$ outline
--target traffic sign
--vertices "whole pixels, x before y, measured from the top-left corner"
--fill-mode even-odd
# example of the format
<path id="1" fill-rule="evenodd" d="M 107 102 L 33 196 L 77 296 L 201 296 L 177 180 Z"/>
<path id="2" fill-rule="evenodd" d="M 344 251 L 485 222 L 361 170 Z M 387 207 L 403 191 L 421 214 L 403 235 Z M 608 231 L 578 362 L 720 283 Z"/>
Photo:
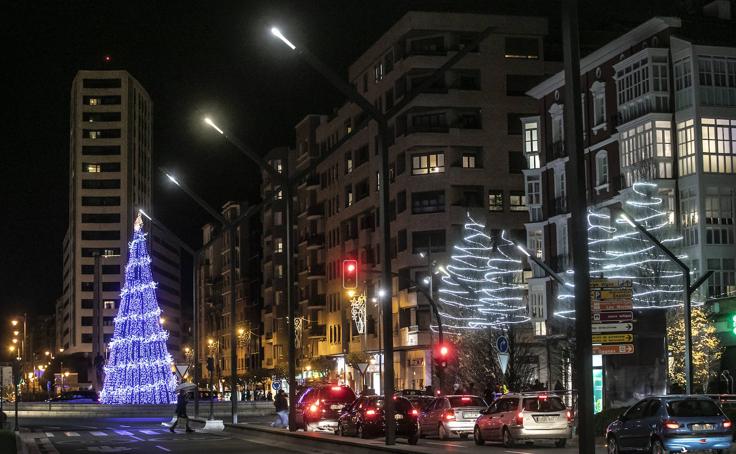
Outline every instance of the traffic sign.
<path id="1" fill-rule="evenodd" d="M 497 338 L 496 343 L 497 349 L 499 353 L 508 353 L 509 349 L 509 342 L 508 338 L 504 335 L 502 335 Z"/>
<path id="2" fill-rule="evenodd" d="M 604 301 L 606 302 L 594 301 L 592 303 L 592 312 L 617 311 L 629 311 L 633 309 L 633 304 L 631 300 L 621 300 L 617 301 Z"/>
<path id="3" fill-rule="evenodd" d="M 622 323 L 606 323 L 592 324 L 591 328 L 593 333 L 601 333 L 624 332 L 629 332 L 633 331 L 633 323 L 627 322 Z"/>
<path id="4" fill-rule="evenodd" d="M 616 343 L 629 343 L 633 342 L 634 335 L 630 333 L 614 333 L 612 334 L 597 334 L 592 336 L 592 342 L 595 343 L 609 344 Z"/>
<path id="5" fill-rule="evenodd" d="M 272 388 L 276 391 L 277 391 L 281 389 L 281 382 L 279 381 L 273 381 L 272 384 Z"/>
<path id="6" fill-rule="evenodd" d="M 624 300 L 628 300 L 632 299 L 633 295 L 633 290 L 630 288 L 624 288 L 620 289 L 591 289 L 591 300 L 596 301 Z"/>
<path id="7" fill-rule="evenodd" d="M 590 289 L 599 288 L 609 288 L 614 289 L 632 287 L 632 280 L 628 279 L 619 279 L 597 278 L 591 278 L 590 281 Z"/>
<path id="8" fill-rule="evenodd" d="M 182 378 L 187 374 L 189 368 L 189 364 L 187 363 L 177 363 L 176 366 L 176 370 L 181 379 Z"/>
<path id="9" fill-rule="evenodd" d="M 608 345 L 592 345 L 592 355 L 609 355 L 634 354 L 634 344 L 612 344 Z"/>
<path id="10" fill-rule="evenodd" d="M 629 321 L 633 321 L 633 311 L 612 311 L 610 312 L 597 312 L 592 314 L 592 320 L 594 323 L 605 322 Z"/>

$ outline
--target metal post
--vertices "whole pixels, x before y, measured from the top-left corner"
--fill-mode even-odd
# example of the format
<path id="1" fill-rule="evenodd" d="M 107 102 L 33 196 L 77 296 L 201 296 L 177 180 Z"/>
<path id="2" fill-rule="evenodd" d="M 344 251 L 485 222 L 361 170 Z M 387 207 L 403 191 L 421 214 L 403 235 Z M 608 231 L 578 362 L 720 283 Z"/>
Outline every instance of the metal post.
<path id="1" fill-rule="evenodd" d="M 394 406 L 392 397 L 394 393 L 393 333 L 392 300 L 393 293 L 392 288 L 391 253 L 390 249 L 391 241 L 389 203 L 389 147 L 386 120 L 382 119 L 381 121 L 377 121 L 381 154 L 380 191 L 379 209 L 382 231 L 382 286 L 385 296 L 383 317 L 384 327 L 383 338 L 386 363 L 384 369 L 384 413 L 387 421 L 394 421 Z M 395 445 L 395 424 L 386 424 L 385 435 L 386 445 Z"/>
<path id="2" fill-rule="evenodd" d="M 92 362 L 94 371 L 94 386 L 97 391 L 100 391 L 102 387 L 100 370 L 104 339 L 103 307 L 102 298 L 102 273 L 101 264 L 102 256 L 99 250 L 93 251 L 94 263 L 94 304 L 93 308 L 94 322 L 94 333 Z"/>
<path id="3" fill-rule="evenodd" d="M 19 379 L 19 374 L 23 372 L 21 372 L 21 366 L 20 361 L 17 361 L 17 367 L 13 371 L 14 399 L 15 397 L 14 408 L 14 431 L 19 431 L 18 412 L 18 403 L 19 399 L 18 390 L 20 380 Z"/>
<path id="4" fill-rule="evenodd" d="M 197 304 L 198 282 L 198 269 L 199 253 L 194 253 L 192 256 L 193 263 L 192 276 L 192 281 L 193 290 L 192 294 L 193 316 L 193 325 L 192 329 L 193 337 L 193 344 L 194 366 L 193 374 L 195 387 L 194 394 L 194 413 L 196 419 L 199 415 L 199 383 L 200 379 L 199 375 L 200 371 L 199 364 L 199 342 L 198 338 L 199 334 L 198 323 L 198 309 Z"/>
<path id="5" fill-rule="evenodd" d="M 684 274 L 685 288 L 683 289 L 684 293 L 684 328 L 685 356 L 684 361 L 686 388 L 686 394 L 691 394 L 692 392 L 693 373 L 692 362 L 692 346 L 691 307 L 690 274 L 688 269 Z"/>
<path id="6" fill-rule="evenodd" d="M 236 290 L 236 271 L 235 267 L 236 263 L 236 226 L 232 225 L 228 226 L 230 230 L 229 234 L 230 244 L 229 252 L 230 270 L 230 339 L 231 385 L 231 401 L 232 423 L 237 425 L 238 419 L 237 379 L 237 352 L 236 323 L 237 319 L 236 308 L 236 301 L 237 297 Z"/>
<path id="7" fill-rule="evenodd" d="M 569 187 L 571 216 L 571 238 L 582 239 L 587 238 L 585 172 L 582 133 L 582 116 L 580 100 L 580 64 L 577 7 L 577 0 L 562 0 L 562 24 L 565 86 L 564 87 L 565 145 L 570 158 L 569 165 L 570 174 L 566 180 L 570 183 Z M 589 284 L 589 257 L 587 241 L 575 241 L 573 247 L 575 312 L 576 354 L 576 387 L 578 391 L 578 422 L 579 452 L 595 453 L 593 419 L 592 382 L 592 351 L 591 310 Z"/>
<path id="8" fill-rule="evenodd" d="M 285 224 L 286 228 L 285 239 L 286 271 L 286 292 L 288 323 L 287 325 L 288 335 L 288 370 L 289 402 L 289 416 L 288 421 L 289 431 L 297 431 L 296 418 L 296 362 L 295 327 L 296 295 L 294 291 L 295 278 L 294 269 L 294 249 L 293 226 L 294 222 L 293 209 L 293 197 L 291 183 L 282 184 L 283 195 L 285 202 Z M 287 165 L 287 172 L 290 170 Z"/>

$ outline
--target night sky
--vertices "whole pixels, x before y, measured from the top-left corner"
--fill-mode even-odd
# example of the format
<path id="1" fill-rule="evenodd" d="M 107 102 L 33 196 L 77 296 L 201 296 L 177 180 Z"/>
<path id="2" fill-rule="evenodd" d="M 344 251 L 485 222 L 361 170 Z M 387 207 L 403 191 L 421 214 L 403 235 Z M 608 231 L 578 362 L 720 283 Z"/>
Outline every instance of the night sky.
<path id="1" fill-rule="evenodd" d="M 200 122 L 205 111 L 253 147 L 262 152 L 278 145 L 293 145 L 293 126 L 308 113 L 326 113 L 343 102 L 334 90 L 267 32 L 272 23 L 299 40 L 340 73 L 399 18 L 409 10 L 454 11 L 551 15 L 553 31 L 559 15 L 557 2 L 524 0 L 432 1 L 277 0 L 197 2 L 183 1 L 19 1 L 3 2 L 2 23 L 2 138 L 0 142 L 0 196 L 2 243 L 0 250 L 0 322 L 9 314 L 23 312 L 53 313 L 53 303 L 62 291 L 62 243 L 67 225 L 68 205 L 69 108 L 71 83 L 77 70 L 98 68 L 127 69 L 148 91 L 154 101 L 154 167 L 166 166 L 215 207 L 230 199 L 252 200 L 258 190 L 257 177 L 247 161 Z M 597 2 L 581 0 L 581 36 L 599 36 L 602 29 L 614 36 L 656 14 L 666 14 L 669 1 L 644 2 L 638 1 Z M 200 226 L 211 220 L 181 192 L 172 188 L 154 172 L 154 212 L 170 229 L 194 246 L 200 241 Z M 105 54 L 112 56 L 111 64 L 102 64 Z M 4 325 L 0 325 L 0 338 L 4 337 Z"/>

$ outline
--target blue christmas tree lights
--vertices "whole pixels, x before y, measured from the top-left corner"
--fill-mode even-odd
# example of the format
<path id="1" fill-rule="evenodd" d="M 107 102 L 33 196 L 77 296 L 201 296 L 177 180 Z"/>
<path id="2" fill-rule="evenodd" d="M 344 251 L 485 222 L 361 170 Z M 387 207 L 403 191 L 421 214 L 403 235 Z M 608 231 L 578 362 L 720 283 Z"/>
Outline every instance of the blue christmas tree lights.
<path id="1" fill-rule="evenodd" d="M 172 359 L 166 347 L 168 333 L 162 327 L 160 322 L 161 310 L 158 305 L 151 270 L 151 259 L 147 251 L 146 236 L 142 228 L 142 220 L 139 214 L 135 222 L 133 239 L 129 244 L 129 258 L 125 271 L 125 281 L 121 294 L 120 306 L 114 321 L 114 335 L 108 346 L 109 355 L 105 367 L 105 377 L 103 389 L 100 395 L 100 402 L 107 404 L 167 404 L 175 401 L 175 389 L 177 382 L 171 370 Z"/>

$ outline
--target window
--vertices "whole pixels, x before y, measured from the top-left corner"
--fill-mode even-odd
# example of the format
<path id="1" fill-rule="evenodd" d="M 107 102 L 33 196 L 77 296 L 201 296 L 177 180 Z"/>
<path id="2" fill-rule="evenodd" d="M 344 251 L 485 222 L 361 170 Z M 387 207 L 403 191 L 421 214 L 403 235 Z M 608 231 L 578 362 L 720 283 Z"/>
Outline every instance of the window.
<path id="1" fill-rule="evenodd" d="M 283 215 L 281 211 L 277 211 L 273 212 L 273 225 L 277 226 L 282 225 L 283 219 Z"/>
<path id="2" fill-rule="evenodd" d="M 353 190 L 352 185 L 347 185 L 345 188 L 345 207 L 348 207 L 352 205 L 354 201 L 353 194 Z"/>
<path id="3" fill-rule="evenodd" d="M 87 164 L 83 164 L 83 172 L 92 173 L 97 173 L 101 172 L 101 168 L 100 164 L 95 164 L 85 163 Z"/>
<path id="4" fill-rule="evenodd" d="M 596 168 L 596 186 L 600 186 L 608 184 L 609 175 L 608 172 L 608 156 L 606 150 L 602 150 L 597 153 L 595 158 Z"/>
<path id="5" fill-rule="evenodd" d="M 412 193 L 412 214 L 435 213 L 445 211 L 445 195 L 444 191 L 429 191 L 423 192 Z"/>
<path id="6" fill-rule="evenodd" d="M 507 96 L 525 96 L 527 91 L 528 91 L 544 79 L 544 76 L 532 75 L 522 75 L 506 74 L 506 92 Z"/>
<path id="7" fill-rule="evenodd" d="M 404 251 L 407 249 L 407 230 L 405 229 L 401 229 L 403 230 L 399 230 L 397 240 L 397 249 L 399 252 Z"/>
<path id="8" fill-rule="evenodd" d="M 650 112 L 669 112 L 668 59 L 667 49 L 648 48 L 638 53 L 638 57 L 627 60 L 624 67 L 615 64 L 616 75 L 615 77 L 617 89 L 618 112 L 621 122 L 624 123 Z"/>
<path id="9" fill-rule="evenodd" d="M 529 205 L 541 205 L 541 180 L 539 175 L 527 175 L 527 201 Z"/>
<path id="10" fill-rule="evenodd" d="M 431 252 L 445 252 L 445 230 L 435 230 L 433 231 L 412 232 L 412 253 L 416 254 L 420 252 L 426 252 L 427 250 L 431 250 Z"/>
<path id="11" fill-rule="evenodd" d="M 706 244 L 734 244 L 734 191 L 726 187 L 707 187 L 704 200 L 705 212 L 704 210 L 706 229 Z"/>
<path id="12" fill-rule="evenodd" d="M 675 105 L 677 110 L 681 110 L 686 108 L 692 106 L 693 93 L 692 92 L 692 68 L 689 56 L 674 63 L 675 100 Z"/>
<path id="13" fill-rule="evenodd" d="M 350 174 L 353 170 L 353 164 L 352 151 L 348 151 L 346 152 L 345 153 L 345 174 Z"/>
<path id="14" fill-rule="evenodd" d="M 592 84 L 590 89 L 592 97 L 593 107 L 593 127 L 604 124 L 606 120 L 605 91 L 605 83 L 597 81 Z"/>
<path id="15" fill-rule="evenodd" d="M 116 122 L 121 120 L 121 112 L 82 112 L 82 120 L 85 122 Z"/>
<path id="16" fill-rule="evenodd" d="M 680 190 L 680 202 L 681 224 L 684 246 L 691 246 L 699 243 L 699 224 L 698 201 L 694 187 Z"/>
<path id="17" fill-rule="evenodd" d="M 706 118 L 702 118 L 701 122 L 703 161 L 703 172 L 708 173 L 736 173 L 736 120 Z"/>
<path id="18" fill-rule="evenodd" d="M 355 166 L 356 168 L 369 161 L 369 150 L 368 145 L 365 145 L 361 147 L 356 151 Z"/>
<path id="19" fill-rule="evenodd" d="M 514 37 L 505 37 L 505 50 L 504 54 L 505 58 L 514 59 L 539 59 L 540 55 L 539 50 L 539 40 L 536 38 Z"/>
<path id="20" fill-rule="evenodd" d="M 117 302 L 114 300 L 105 300 L 104 299 L 103 304 L 104 309 L 115 309 L 117 306 Z"/>
<path id="21" fill-rule="evenodd" d="M 476 168 L 476 155 L 473 153 L 463 153 L 462 158 L 462 167 L 465 168 Z"/>
<path id="22" fill-rule="evenodd" d="M 368 179 L 364 179 L 355 184 L 355 201 L 359 201 L 368 196 L 370 192 Z"/>
<path id="23" fill-rule="evenodd" d="M 274 253 L 283 253 L 283 240 L 281 239 L 277 239 L 274 244 Z"/>
<path id="24" fill-rule="evenodd" d="M 82 168 L 83 172 L 89 173 L 110 172 L 120 172 L 120 163 L 82 163 Z"/>
<path id="25" fill-rule="evenodd" d="M 83 88 L 121 88 L 121 79 L 109 78 L 101 78 L 99 79 L 83 79 Z"/>
<path id="26" fill-rule="evenodd" d="M 441 113 L 436 113 L 416 115 L 412 116 L 412 132 L 447 132 L 447 125 L 446 116 L 444 112 Z"/>
<path id="27" fill-rule="evenodd" d="M 522 152 L 516 152 L 512 151 L 508 152 L 509 166 L 509 172 L 513 174 L 520 174 L 523 170 L 527 168 L 527 162 Z"/>
<path id="28" fill-rule="evenodd" d="M 707 263 L 708 271 L 713 271 L 713 275 L 708 279 L 708 297 L 721 297 L 727 294 L 732 294 L 736 290 L 735 286 L 736 279 L 735 262 L 733 258 L 708 258 Z"/>
<path id="29" fill-rule="evenodd" d="M 546 322 L 544 321 L 536 321 L 533 323 L 534 327 L 534 335 L 537 336 L 546 336 L 547 332 L 546 327 Z"/>
<path id="30" fill-rule="evenodd" d="M 549 110 L 550 117 L 551 123 L 552 139 L 553 147 L 556 142 L 561 144 L 564 140 L 564 125 L 563 114 L 564 110 L 563 105 L 559 104 L 553 104 Z"/>
<path id="31" fill-rule="evenodd" d="M 378 63 L 378 64 L 374 66 L 374 82 L 377 83 L 383 79 L 384 72 L 383 71 L 383 63 Z"/>
<path id="32" fill-rule="evenodd" d="M 511 211 L 527 211 L 526 200 L 523 192 L 517 191 L 511 191 L 510 196 L 510 202 L 509 206 Z"/>
<path id="33" fill-rule="evenodd" d="M 736 58 L 731 57 L 711 56 L 698 56 L 699 87 L 699 91 L 702 104 L 710 106 L 736 106 Z"/>
<path id="34" fill-rule="evenodd" d="M 407 200 L 407 195 L 405 190 L 398 193 L 396 199 L 397 209 L 397 213 L 400 213 L 406 210 Z"/>
<path id="35" fill-rule="evenodd" d="M 109 196 L 107 197 L 82 197 L 82 206 L 120 206 L 120 197 L 114 196 Z"/>
<path id="36" fill-rule="evenodd" d="M 436 173 L 444 173 L 445 169 L 444 157 L 444 153 L 440 152 L 441 153 L 431 153 L 412 156 L 412 175 L 422 175 Z"/>
<path id="37" fill-rule="evenodd" d="M 677 124 L 677 132 L 678 162 L 678 171 L 680 176 L 684 176 L 693 174 L 696 172 L 695 163 L 695 148 L 694 127 L 693 120 L 691 119 Z"/>
<path id="38" fill-rule="evenodd" d="M 275 170 L 279 173 L 283 173 L 283 161 L 280 159 L 278 159 L 273 161 L 273 166 Z"/>
<path id="39" fill-rule="evenodd" d="M 526 118 L 531 116 L 534 114 L 524 113 L 507 113 L 507 133 L 510 135 L 520 135 L 523 133 L 522 124 L 522 118 Z"/>
<path id="40" fill-rule="evenodd" d="M 626 185 L 630 186 L 635 182 L 643 179 L 647 180 L 665 178 L 672 178 L 672 160 L 671 121 L 659 121 L 647 122 L 627 130 L 622 131 L 620 137 L 622 162 L 621 166 L 626 178 Z"/>
<path id="41" fill-rule="evenodd" d="M 81 223 L 120 223 L 120 213 L 82 213 L 81 218 Z"/>
<path id="42" fill-rule="evenodd" d="M 83 96 L 82 104 L 85 105 L 95 106 L 98 105 L 117 105 L 121 104 L 121 96 L 117 95 L 108 95 L 102 96 L 101 94 L 96 96 Z"/>
<path id="43" fill-rule="evenodd" d="M 504 211 L 503 190 L 488 190 L 489 211 Z"/>
<path id="44" fill-rule="evenodd" d="M 82 240 L 102 241 L 109 240 L 120 240 L 120 231 L 116 230 L 104 231 L 103 230 L 97 231 L 86 231 L 82 230 Z"/>
<path id="45" fill-rule="evenodd" d="M 444 44 L 444 37 L 440 36 L 432 37 L 415 39 L 410 42 L 410 52 L 414 54 L 433 54 L 444 53 L 445 49 Z"/>
<path id="46" fill-rule="evenodd" d="M 121 138 L 121 129 L 98 129 L 94 130 L 88 129 L 83 129 L 82 134 L 83 138 L 96 139 Z"/>
<path id="47" fill-rule="evenodd" d="M 82 179 L 82 189 L 120 189 L 120 179 Z"/>
<path id="48" fill-rule="evenodd" d="M 120 145 L 97 145 L 95 146 L 82 146 L 82 155 L 89 156 L 105 156 L 120 155 Z"/>

